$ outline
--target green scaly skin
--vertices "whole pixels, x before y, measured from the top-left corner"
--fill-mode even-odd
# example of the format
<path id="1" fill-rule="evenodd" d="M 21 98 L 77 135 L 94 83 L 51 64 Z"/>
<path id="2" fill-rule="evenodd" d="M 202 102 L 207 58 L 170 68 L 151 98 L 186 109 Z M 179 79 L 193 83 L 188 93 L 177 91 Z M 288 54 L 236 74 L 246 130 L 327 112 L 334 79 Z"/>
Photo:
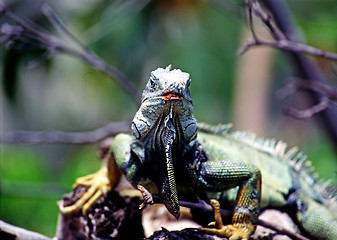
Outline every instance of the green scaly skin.
<path id="1" fill-rule="evenodd" d="M 304 157 L 294 148 L 285 152 L 286 144 L 272 140 L 262 140 L 248 134 L 240 132 L 229 132 L 226 126 L 217 126 L 200 125 L 200 130 L 197 134 L 197 125 L 193 115 L 192 101 L 189 90 L 190 79 L 189 74 L 177 70 L 163 69 L 159 68 L 151 73 L 151 77 L 143 93 L 142 104 L 133 121 L 133 136 L 122 134 L 117 136 L 112 146 L 117 163 L 128 179 L 134 185 L 142 185 L 153 194 L 160 194 L 168 210 L 175 216 L 179 216 L 179 204 L 177 199 L 193 200 L 193 197 L 198 196 L 207 200 L 215 198 L 221 202 L 228 202 L 234 205 L 234 212 L 231 226 L 227 226 L 227 233 L 220 235 L 235 239 L 248 239 L 255 229 L 255 224 L 261 208 L 271 207 L 284 208 L 289 207 L 293 213 L 295 220 L 303 231 L 312 238 L 323 239 L 337 239 L 337 219 L 325 205 L 332 200 L 323 197 L 316 182 L 312 177 L 303 170 L 298 169 Z M 242 234 L 235 234 L 241 230 Z M 170 141 L 165 140 L 167 135 Z"/>
<path id="2" fill-rule="evenodd" d="M 111 147 L 115 162 L 134 186 L 141 185 L 147 189 L 151 194 L 158 194 L 162 199 L 168 211 L 177 218 L 179 217 L 179 200 L 195 201 L 198 197 L 205 200 L 215 199 L 222 203 L 228 203 L 234 206 L 234 210 L 231 225 L 223 226 L 216 224 L 218 229 L 206 229 L 206 232 L 231 239 L 242 239 L 247 240 L 255 230 L 257 218 L 261 208 L 274 208 L 287 209 L 304 234 L 314 239 L 337 239 L 337 201 L 331 196 L 333 191 L 328 191 L 318 183 L 311 173 L 311 169 L 304 164 L 305 156 L 295 148 L 286 151 L 286 144 L 280 141 L 258 139 L 253 135 L 242 132 L 230 132 L 227 125 L 211 126 L 197 123 L 193 115 L 192 99 L 189 91 L 190 75 L 179 70 L 172 70 L 168 67 L 164 69 L 160 68 L 152 72 L 149 80 L 143 92 L 141 105 L 133 120 L 132 127 L 133 135 L 121 134 L 116 136 Z M 214 207 L 218 207 L 217 202 L 212 201 Z"/>

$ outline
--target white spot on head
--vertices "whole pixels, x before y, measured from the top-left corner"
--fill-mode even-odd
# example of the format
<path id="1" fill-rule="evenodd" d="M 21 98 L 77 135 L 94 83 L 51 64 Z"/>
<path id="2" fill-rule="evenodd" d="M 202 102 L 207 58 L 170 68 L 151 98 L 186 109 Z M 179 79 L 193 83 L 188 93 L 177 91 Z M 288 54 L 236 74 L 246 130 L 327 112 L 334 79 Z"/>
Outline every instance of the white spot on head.
<path id="1" fill-rule="evenodd" d="M 190 77 L 190 74 L 185 72 L 183 72 L 179 69 L 170 70 L 169 68 L 163 69 L 164 68 L 159 68 L 152 72 L 152 74 L 157 78 L 163 80 L 167 82 L 167 84 L 170 84 L 172 82 L 177 82 L 177 80 L 178 80 L 183 83 L 187 81 Z"/>

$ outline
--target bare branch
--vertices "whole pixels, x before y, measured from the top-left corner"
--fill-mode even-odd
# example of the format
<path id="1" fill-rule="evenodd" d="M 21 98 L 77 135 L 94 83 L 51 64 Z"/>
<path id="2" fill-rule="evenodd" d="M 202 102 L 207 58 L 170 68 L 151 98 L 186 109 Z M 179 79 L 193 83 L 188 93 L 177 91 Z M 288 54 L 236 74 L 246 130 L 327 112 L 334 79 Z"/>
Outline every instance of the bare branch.
<path id="1" fill-rule="evenodd" d="M 0 236 L 4 237 L 4 239 L 8 239 L 25 240 L 50 240 L 52 239 L 41 234 L 34 232 L 18 227 L 11 225 L 5 222 L 0 220 Z"/>
<path id="2" fill-rule="evenodd" d="M 291 82 L 277 92 L 277 96 L 280 98 L 284 98 L 294 93 L 299 90 L 309 90 L 321 93 L 328 97 L 330 100 L 335 101 L 337 100 L 337 90 L 330 86 L 321 82 L 315 82 L 310 80 L 306 80 L 306 81 L 302 79 L 291 77 L 293 78 L 290 78 Z"/>
<path id="3" fill-rule="evenodd" d="M 281 234 L 286 235 L 292 239 L 299 240 L 311 240 L 297 233 L 295 233 L 286 229 L 282 228 L 278 226 L 262 220 L 258 218 L 257 223 L 259 225 L 273 230 L 279 234 Z"/>
<path id="4" fill-rule="evenodd" d="M 4 42 L 7 46 L 14 47 L 21 47 L 32 48 L 46 51 L 49 57 L 57 53 L 61 53 L 69 55 L 81 60 L 87 63 L 97 70 L 103 72 L 116 80 L 131 97 L 135 103 L 139 104 L 141 97 L 140 92 L 135 87 L 133 83 L 129 80 L 118 70 L 107 63 L 92 52 L 88 47 L 81 43 L 61 21 L 52 9 L 52 8 L 47 5 L 43 6 L 42 10 L 44 14 L 55 29 L 60 32 L 63 36 L 67 36 L 70 41 L 74 43 L 77 49 L 69 47 L 69 43 L 65 42 L 61 39 L 53 35 L 31 21 L 15 14 L 6 9 L 6 5 L 0 5 L 0 9 L 4 17 L 16 25 L 11 25 L 7 23 L 2 24 L 0 31 L 1 37 L 0 42 Z"/>
<path id="5" fill-rule="evenodd" d="M 337 54 L 329 52 L 313 47 L 307 45 L 294 42 L 286 40 L 271 41 L 269 40 L 263 40 L 255 38 L 255 39 L 248 40 L 247 42 L 243 44 L 241 48 L 239 49 L 238 54 L 241 55 L 253 47 L 264 46 L 270 47 L 282 50 L 287 51 L 302 53 L 310 55 L 327 59 L 335 61 L 337 61 Z"/>
<path id="6" fill-rule="evenodd" d="M 239 53 L 241 54 L 253 47 L 260 46 L 267 46 L 283 50 L 288 52 L 287 56 L 293 61 L 291 65 L 294 69 L 296 73 L 300 78 L 317 82 L 324 82 L 325 78 L 318 66 L 313 59 L 307 58 L 304 54 L 320 57 L 336 61 L 337 59 L 337 54 L 321 50 L 301 43 L 303 41 L 300 35 L 300 32 L 295 23 L 285 1 L 281 0 L 245 0 L 245 8 L 251 8 L 251 12 L 262 22 L 271 33 L 275 40 L 276 41 L 262 40 L 257 37 L 254 37 L 255 33 L 252 32 L 253 40 L 250 40 L 240 48 Z M 333 143 L 337 146 L 337 138 L 336 111 L 325 106 L 325 101 L 322 102 L 322 94 L 319 92 L 315 92 L 313 97 L 317 104 L 312 113 L 323 109 L 320 113 L 320 117 L 324 123 L 323 125 L 327 134 L 331 139 Z M 299 114 L 306 117 L 308 113 Z M 249 26 L 252 25 L 248 21 Z"/>
<path id="7" fill-rule="evenodd" d="M 284 113 L 293 117 L 300 119 L 304 119 L 309 118 L 318 113 L 326 109 L 330 106 L 333 101 L 337 101 L 337 90 L 331 87 L 326 84 L 319 82 L 310 81 L 306 81 L 296 78 L 292 78 L 296 80 L 291 82 L 277 92 L 277 96 L 282 99 L 290 95 L 295 93 L 300 90 L 309 90 L 323 94 L 319 102 L 309 108 L 302 110 L 297 109 L 292 107 L 288 107 L 284 108 Z"/>
<path id="8" fill-rule="evenodd" d="M 272 16 L 260 7 L 259 3 L 255 0 L 248 0 L 245 3 L 247 13 L 249 11 L 248 24 L 252 35 L 252 39 L 243 44 L 239 50 L 237 51 L 240 56 L 253 47 L 264 46 L 270 47 L 286 51 L 301 53 L 323 58 L 335 61 L 337 61 L 337 54 L 322 50 L 308 45 L 295 42 L 286 39 L 284 35 L 278 28 L 274 26 Z M 254 15 L 262 21 L 262 22 L 271 33 L 275 39 L 275 41 L 265 40 L 260 39 L 257 35 L 254 29 L 253 23 L 253 19 L 252 15 Z"/>
<path id="9" fill-rule="evenodd" d="M 309 240 L 309 239 L 301 235 L 275 225 L 267 222 L 260 219 L 258 219 L 257 222 L 258 225 L 271 229 L 280 234 L 286 235 L 293 239 L 300 240 Z M 200 201 L 196 203 L 184 201 L 179 201 L 179 204 L 182 206 L 197 209 L 199 209 L 206 212 L 213 212 L 212 206 L 203 201 Z M 232 212 L 228 210 L 224 209 L 220 209 L 221 215 L 225 217 L 227 217 L 232 216 Z"/>
<path id="10" fill-rule="evenodd" d="M 288 230 L 273 224 L 267 222 L 260 219 L 258 219 L 257 222 L 258 225 L 268 228 L 272 230 L 273 230 L 279 234 L 287 235 L 289 237 L 293 239 L 300 240 L 309 240 L 309 239 L 301 235 Z M 211 205 L 200 199 L 196 202 L 183 201 L 179 201 L 180 206 L 182 206 L 190 208 L 198 209 L 205 212 L 213 212 L 213 209 Z M 221 215 L 224 217 L 228 217 L 232 216 L 232 211 L 231 211 L 224 209 L 220 209 Z M 157 195 L 153 195 L 153 199 L 155 203 L 162 203 L 162 200 Z"/>
<path id="11" fill-rule="evenodd" d="M 253 39 L 257 39 L 258 37 L 256 33 L 255 32 L 253 20 L 252 7 L 248 7 L 248 6 L 244 9 L 246 9 L 246 20 L 248 23 L 249 28 L 253 37 Z M 248 5 L 249 3 L 250 2 L 245 3 Z"/>
<path id="12" fill-rule="evenodd" d="M 56 14 L 53 10 L 48 4 L 44 4 L 41 9 L 42 13 L 46 16 L 49 21 L 58 32 L 64 36 L 68 38 L 74 42 L 81 48 L 86 52 L 90 53 L 90 49 L 86 46 L 80 41 L 76 37 L 76 36 L 71 33 L 71 32 Z"/>
<path id="13" fill-rule="evenodd" d="M 82 132 L 71 132 L 51 131 L 39 132 L 29 131 L 25 131 L 9 133 L 4 133 L 0 134 L 0 142 L 7 144 L 33 143 L 65 143 L 80 144 L 95 143 L 100 141 L 110 136 L 116 135 L 117 133 L 126 132 L 130 131 L 130 121 L 124 121 L 120 122 L 113 122 L 107 125 L 92 131 Z"/>
<path id="14" fill-rule="evenodd" d="M 275 26 L 274 27 L 273 19 L 272 15 L 267 12 L 263 9 L 262 8 L 257 0 L 247 0 L 245 4 L 247 9 L 248 8 L 252 16 L 252 17 L 248 19 L 252 23 L 249 23 L 251 31 L 252 31 L 252 27 L 250 26 L 253 26 L 252 22 L 253 16 L 254 15 L 263 23 L 274 37 L 274 38 L 279 40 L 286 39 L 283 33 Z M 252 34 L 254 39 L 258 39 L 258 37 L 252 32 Z"/>
<path id="15" fill-rule="evenodd" d="M 329 98 L 325 97 L 323 97 L 321 101 L 315 105 L 314 105 L 309 108 L 302 110 L 297 109 L 293 107 L 287 107 L 283 109 L 283 110 L 285 114 L 293 117 L 299 119 L 307 119 L 320 112 L 328 108 L 330 104 L 330 102 Z"/>

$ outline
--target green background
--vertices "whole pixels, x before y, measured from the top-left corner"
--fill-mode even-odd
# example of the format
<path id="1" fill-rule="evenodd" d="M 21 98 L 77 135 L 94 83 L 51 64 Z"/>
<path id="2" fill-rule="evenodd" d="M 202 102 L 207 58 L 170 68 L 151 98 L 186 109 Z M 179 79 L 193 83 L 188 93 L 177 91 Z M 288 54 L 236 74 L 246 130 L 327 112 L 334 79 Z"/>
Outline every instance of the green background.
<path id="1" fill-rule="evenodd" d="M 150 71 L 170 64 L 191 74 L 192 82 L 191 86 L 195 115 L 198 121 L 216 124 L 220 122 L 225 123 L 233 121 L 235 81 L 238 61 L 237 51 L 242 43 L 242 32 L 245 25 L 244 14 L 241 4 L 237 1 L 131 1 L 78 0 L 74 1 L 50 1 L 51 6 L 74 34 L 100 57 L 123 72 L 137 87 L 141 92 L 149 76 Z M 44 130 L 85 131 L 95 129 L 112 121 L 131 120 L 137 108 L 130 98 L 113 80 L 84 63 L 65 55 L 58 55 L 41 63 L 31 70 L 24 67 L 33 60 L 39 59 L 40 52 L 23 48 L 11 49 L 2 44 L 0 50 L 1 84 L 1 132 L 24 130 L 40 131 Z M 71 186 L 76 178 L 96 171 L 101 163 L 97 156 L 97 144 L 81 145 L 59 144 L 39 144 L 9 145 L 1 144 L 0 149 L 0 220 L 54 237 L 58 212 L 56 202 L 61 199 L 63 194 L 71 191 Z M 286 78 L 292 75 L 291 64 L 283 53 L 275 49 L 268 100 L 266 136 L 284 140 L 293 145 L 299 145 L 311 160 L 322 178 L 336 180 L 337 160 L 336 153 L 315 119 L 293 122 L 283 115 L 281 108 L 289 103 L 276 98 L 276 91 L 285 84 Z M 308 44 L 337 53 L 337 28 L 336 24 L 337 6 L 334 0 L 293 0 L 288 2 L 291 10 Z M 40 9 L 42 3 L 47 1 L 7 1 L 11 10 L 36 22 L 53 32 L 55 31 L 41 14 Z M 334 80 L 330 83 L 336 87 L 336 64 L 319 58 L 318 63 L 328 78 Z M 0 18 L 1 25 L 4 19 Z"/>

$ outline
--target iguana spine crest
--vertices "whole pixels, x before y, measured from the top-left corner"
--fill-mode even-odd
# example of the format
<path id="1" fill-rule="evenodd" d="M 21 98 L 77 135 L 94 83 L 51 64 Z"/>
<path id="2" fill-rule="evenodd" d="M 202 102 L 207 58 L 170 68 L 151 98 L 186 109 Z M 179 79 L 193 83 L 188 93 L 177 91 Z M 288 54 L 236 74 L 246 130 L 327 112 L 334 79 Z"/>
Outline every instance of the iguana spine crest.
<path id="1" fill-rule="evenodd" d="M 307 160 L 307 156 L 302 152 L 301 152 L 297 146 L 291 148 L 287 151 L 287 143 L 283 142 L 282 140 L 278 141 L 274 139 L 267 139 L 259 138 L 253 133 L 249 133 L 241 131 L 234 131 L 236 132 L 228 133 L 231 137 L 255 148 L 261 151 L 271 154 L 272 156 L 279 157 L 287 161 L 291 167 L 319 192 L 320 192 L 325 199 L 323 200 L 329 201 L 328 205 L 332 204 L 333 208 L 337 208 L 337 190 L 330 180 L 326 181 L 322 180 L 318 181 L 318 175 L 315 171 L 314 167 L 310 166 L 312 165 L 311 161 Z"/>

